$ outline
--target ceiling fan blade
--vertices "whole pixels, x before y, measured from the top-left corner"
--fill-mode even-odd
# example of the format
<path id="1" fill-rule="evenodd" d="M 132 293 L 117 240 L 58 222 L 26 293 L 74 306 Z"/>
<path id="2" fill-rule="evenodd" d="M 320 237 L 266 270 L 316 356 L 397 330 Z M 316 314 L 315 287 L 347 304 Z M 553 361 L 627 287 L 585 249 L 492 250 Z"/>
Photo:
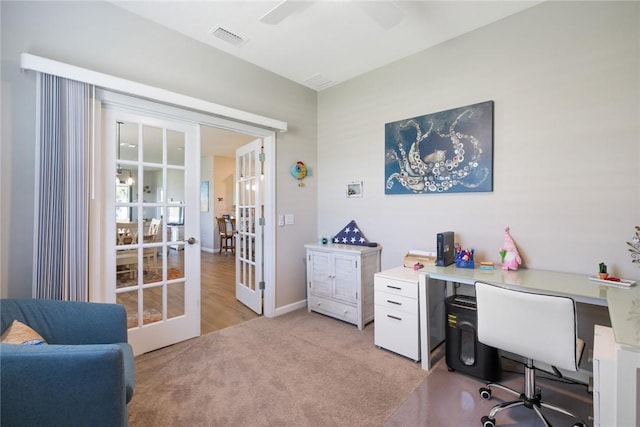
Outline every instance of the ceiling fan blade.
<path id="1" fill-rule="evenodd" d="M 404 12 L 396 5 L 392 2 L 386 1 L 354 1 L 353 3 L 366 13 L 370 17 L 381 27 L 386 30 L 390 29 L 401 22 L 404 17 Z"/>
<path id="2" fill-rule="evenodd" d="M 304 1 L 297 1 L 283 0 L 278 4 L 266 13 L 261 17 L 259 19 L 261 22 L 272 25 L 276 25 L 286 18 L 290 15 L 298 11 L 307 7 L 310 2 Z"/>

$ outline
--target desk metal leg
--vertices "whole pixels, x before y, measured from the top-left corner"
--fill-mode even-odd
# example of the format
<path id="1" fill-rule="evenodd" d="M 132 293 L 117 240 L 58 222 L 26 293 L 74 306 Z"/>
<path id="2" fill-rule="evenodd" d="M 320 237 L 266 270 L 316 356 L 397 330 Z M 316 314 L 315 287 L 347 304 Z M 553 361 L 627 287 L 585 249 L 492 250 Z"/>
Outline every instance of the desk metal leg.
<path id="1" fill-rule="evenodd" d="M 419 296 L 419 308 L 420 338 L 422 369 L 428 371 L 431 369 L 430 338 L 429 330 L 430 326 L 429 321 L 430 311 L 428 287 L 429 277 L 426 273 L 419 276 L 418 298 Z"/>
<path id="2" fill-rule="evenodd" d="M 432 351 L 444 340 L 444 329 L 445 325 L 444 312 L 444 301 L 446 294 L 446 282 L 439 280 L 430 279 L 427 274 L 421 274 L 419 280 L 419 284 L 418 288 L 419 296 L 420 345 L 422 365 L 422 369 L 429 371 L 431 368 L 431 363 Z"/>

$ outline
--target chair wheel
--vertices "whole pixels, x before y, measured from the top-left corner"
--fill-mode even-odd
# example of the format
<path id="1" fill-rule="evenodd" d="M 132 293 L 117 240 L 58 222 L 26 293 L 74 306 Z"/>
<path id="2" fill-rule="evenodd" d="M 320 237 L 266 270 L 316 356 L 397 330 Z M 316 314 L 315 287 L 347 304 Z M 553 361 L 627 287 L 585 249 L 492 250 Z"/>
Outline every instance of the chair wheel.
<path id="1" fill-rule="evenodd" d="M 490 418 L 487 416 L 483 416 L 481 420 L 482 424 L 482 427 L 495 427 L 495 419 Z"/>
<path id="2" fill-rule="evenodd" d="M 479 391 L 480 397 L 485 400 L 489 400 L 491 398 L 492 392 L 491 394 L 491 389 L 484 387 L 483 387 L 479 389 Z"/>
<path id="3" fill-rule="evenodd" d="M 453 372 L 456 370 L 454 369 L 449 367 L 447 368 L 449 372 Z"/>

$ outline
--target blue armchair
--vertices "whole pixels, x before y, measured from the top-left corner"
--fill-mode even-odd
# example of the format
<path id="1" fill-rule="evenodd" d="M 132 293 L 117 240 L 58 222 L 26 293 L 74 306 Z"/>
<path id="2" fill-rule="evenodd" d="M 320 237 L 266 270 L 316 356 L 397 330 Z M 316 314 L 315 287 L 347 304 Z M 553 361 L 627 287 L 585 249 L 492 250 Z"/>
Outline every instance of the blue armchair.
<path id="1" fill-rule="evenodd" d="M 0 426 L 127 426 L 127 404 L 133 395 L 134 381 L 134 359 L 131 346 L 127 342 L 127 325 L 125 309 L 121 305 L 32 299 L 0 299 L 1 332 L 4 332 L 15 319 L 27 325 L 43 336 L 48 345 L 22 345 L 0 344 Z"/>

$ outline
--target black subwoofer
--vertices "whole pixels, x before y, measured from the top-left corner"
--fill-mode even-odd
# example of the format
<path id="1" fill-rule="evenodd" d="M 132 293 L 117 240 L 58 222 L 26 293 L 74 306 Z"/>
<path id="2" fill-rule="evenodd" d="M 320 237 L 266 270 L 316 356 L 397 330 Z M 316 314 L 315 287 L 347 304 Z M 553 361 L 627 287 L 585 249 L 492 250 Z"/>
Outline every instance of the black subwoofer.
<path id="1" fill-rule="evenodd" d="M 445 302 L 446 330 L 445 341 L 446 361 L 449 371 L 457 371 L 492 382 L 500 380 L 501 372 L 500 356 L 497 349 L 480 343 L 477 338 L 477 312 L 475 296 L 454 295 L 446 298 Z"/>

